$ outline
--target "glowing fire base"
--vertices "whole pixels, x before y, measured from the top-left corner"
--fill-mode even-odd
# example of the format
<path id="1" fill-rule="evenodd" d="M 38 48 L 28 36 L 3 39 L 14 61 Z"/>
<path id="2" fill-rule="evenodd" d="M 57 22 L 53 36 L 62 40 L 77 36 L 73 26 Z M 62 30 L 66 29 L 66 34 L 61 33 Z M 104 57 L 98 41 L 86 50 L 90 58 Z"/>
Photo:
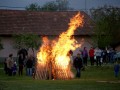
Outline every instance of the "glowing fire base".
<path id="1" fill-rule="evenodd" d="M 40 63 L 38 63 L 37 66 L 36 72 L 35 79 L 46 79 L 44 80 L 48 79 L 52 80 L 50 79 L 57 80 L 63 80 L 70 79 L 74 77 L 72 71 L 71 73 L 70 67 L 68 68 L 67 66 L 67 69 L 59 67 L 58 65 L 53 65 L 52 63 L 46 64 L 44 66 Z"/>

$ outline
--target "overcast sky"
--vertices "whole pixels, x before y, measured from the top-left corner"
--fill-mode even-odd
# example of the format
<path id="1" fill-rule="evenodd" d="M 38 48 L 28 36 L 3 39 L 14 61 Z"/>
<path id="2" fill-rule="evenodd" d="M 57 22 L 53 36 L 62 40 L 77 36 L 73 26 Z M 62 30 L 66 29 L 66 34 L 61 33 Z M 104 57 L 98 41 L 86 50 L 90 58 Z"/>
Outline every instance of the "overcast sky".
<path id="1" fill-rule="evenodd" d="M 78 10 L 85 9 L 85 1 L 86 3 L 86 9 L 89 9 L 94 7 L 95 8 L 100 7 L 106 5 L 108 5 L 120 7 L 120 0 L 67 0 L 69 1 L 69 5 L 70 7 L 76 9 L 74 10 Z M 54 0 L 0 0 L 0 9 L 25 9 L 23 8 L 18 8 L 21 7 L 25 7 L 32 3 L 36 3 L 41 6 L 47 2 L 50 1 L 56 1 Z M 11 7 L 19 7 L 17 8 L 9 8 Z"/>

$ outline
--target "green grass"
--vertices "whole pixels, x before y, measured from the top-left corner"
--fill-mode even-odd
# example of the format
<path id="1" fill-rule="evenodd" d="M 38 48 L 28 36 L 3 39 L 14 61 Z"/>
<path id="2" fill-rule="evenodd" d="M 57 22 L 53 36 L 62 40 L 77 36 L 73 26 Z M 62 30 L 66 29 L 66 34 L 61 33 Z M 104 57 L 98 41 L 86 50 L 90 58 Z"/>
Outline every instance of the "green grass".
<path id="1" fill-rule="evenodd" d="M 0 71 L 0 90 L 120 90 L 120 74 L 118 78 L 116 78 L 114 77 L 113 66 L 109 65 L 100 67 L 92 66 L 94 67 L 89 66 L 85 68 L 87 69 L 84 71 L 82 71 L 81 78 L 75 78 L 71 80 L 35 80 L 32 78 L 24 75 L 22 76 L 18 76 L 18 75 L 10 77 L 4 74 L 3 70 L 1 68 Z M 75 71 L 74 68 L 73 71 Z"/>

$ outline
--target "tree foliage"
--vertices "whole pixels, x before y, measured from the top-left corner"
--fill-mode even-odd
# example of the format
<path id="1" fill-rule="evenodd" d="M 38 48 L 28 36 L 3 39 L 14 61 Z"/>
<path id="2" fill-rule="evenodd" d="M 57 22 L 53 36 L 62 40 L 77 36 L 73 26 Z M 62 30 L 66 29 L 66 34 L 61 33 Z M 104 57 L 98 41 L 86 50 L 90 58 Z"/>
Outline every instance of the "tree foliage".
<path id="1" fill-rule="evenodd" d="M 25 8 L 27 9 L 25 10 L 32 11 L 61 11 L 65 10 L 64 11 L 73 9 L 69 7 L 69 3 L 68 0 L 55 0 L 57 1 L 52 1 L 46 2 L 43 6 L 39 6 L 39 5 L 35 3 L 31 4 Z"/>
<path id="2" fill-rule="evenodd" d="M 52 1 L 46 3 L 41 7 L 41 11 L 57 11 L 57 7 L 56 2 Z"/>
<path id="3" fill-rule="evenodd" d="M 14 37 L 15 44 L 15 48 L 19 49 L 24 48 L 30 49 L 30 47 L 33 51 L 34 54 L 34 49 L 38 49 L 40 44 L 40 40 L 39 36 L 32 34 L 18 34 L 20 35 L 16 35 L 12 36 Z"/>
<path id="4" fill-rule="evenodd" d="M 68 10 L 72 9 L 69 7 L 69 3 L 68 0 L 56 0 L 56 4 L 57 4 L 58 11 Z"/>
<path id="5" fill-rule="evenodd" d="M 33 3 L 27 6 L 26 7 L 25 9 L 29 11 L 37 11 L 41 10 L 41 8 L 37 3 Z"/>
<path id="6" fill-rule="evenodd" d="M 114 46 L 118 43 L 120 43 L 120 38 L 119 40 L 120 36 L 120 8 L 109 6 L 103 6 L 105 7 L 101 7 L 97 9 L 91 9 L 91 14 L 94 21 L 96 25 L 94 29 L 95 31 L 95 40 L 97 43 L 99 47 L 103 47 L 111 45 Z"/>

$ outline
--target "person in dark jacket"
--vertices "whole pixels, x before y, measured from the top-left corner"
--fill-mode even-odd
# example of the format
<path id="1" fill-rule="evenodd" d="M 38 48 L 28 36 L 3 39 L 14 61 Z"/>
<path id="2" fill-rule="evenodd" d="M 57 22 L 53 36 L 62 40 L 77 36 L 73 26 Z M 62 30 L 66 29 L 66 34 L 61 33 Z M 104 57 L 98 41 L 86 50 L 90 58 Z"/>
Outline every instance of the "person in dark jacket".
<path id="1" fill-rule="evenodd" d="M 32 71 L 33 63 L 33 59 L 34 59 L 32 55 L 31 54 L 28 58 L 27 62 L 26 62 L 27 74 L 28 76 L 32 76 Z"/>
<path id="2" fill-rule="evenodd" d="M 18 55 L 19 57 L 22 53 L 23 56 L 24 61 L 28 55 L 28 53 L 26 49 L 24 48 L 23 48 L 18 51 Z"/>
<path id="3" fill-rule="evenodd" d="M 18 74 L 21 75 L 23 74 L 23 70 L 24 64 L 24 59 L 23 54 L 20 54 L 18 59 L 18 63 L 19 67 Z"/>
<path id="4" fill-rule="evenodd" d="M 120 66 L 118 62 L 116 60 L 114 67 L 114 71 L 115 77 L 118 77 L 119 72 L 120 68 Z"/>
<path id="5" fill-rule="evenodd" d="M 74 60 L 73 64 L 77 72 L 76 75 L 76 77 L 81 77 L 81 68 L 83 67 L 82 60 L 79 53 L 78 53 L 76 58 Z"/>
<path id="6" fill-rule="evenodd" d="M 8 74 L 8 70 L 7 63 L 7 58 L 5 58 L 4 64 L 4 68 L 5 74 Z"/>

